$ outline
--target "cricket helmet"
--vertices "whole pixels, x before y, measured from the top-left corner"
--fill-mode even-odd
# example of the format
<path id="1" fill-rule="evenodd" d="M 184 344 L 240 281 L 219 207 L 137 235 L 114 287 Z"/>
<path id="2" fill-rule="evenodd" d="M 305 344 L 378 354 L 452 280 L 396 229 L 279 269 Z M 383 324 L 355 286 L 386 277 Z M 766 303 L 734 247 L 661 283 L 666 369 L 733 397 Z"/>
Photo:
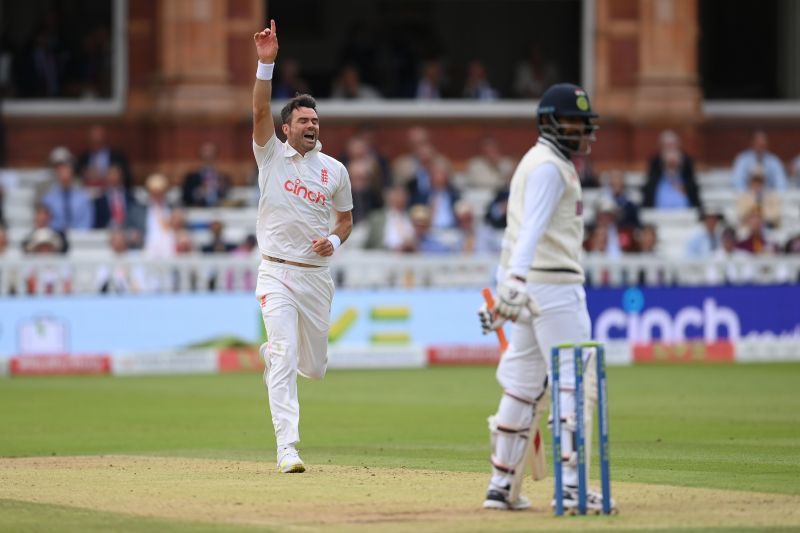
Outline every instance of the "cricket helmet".
<path id="1" fill-rule="evenodd" d="M 545 92 L 540 100 L 537 112 L 537 118 L 538 126 L 541 136 L 553 143 L 564 152 L 571 153 L 580 153 L 586 156 L 591 150 L 591 143 L 596 140 L 595 133 L 598 127 L 593 121 L 599 116 L 592 111 L 588 95 L 581 87 L 568 83 L 560 83 L 551 86 Z M 583 126 L 582 130 L 570 125 L 566 125 L 561 122 L 561 118 L 578 118 L 583 119 Z M 585 139 L 585 148 L 581 147 Z"/>

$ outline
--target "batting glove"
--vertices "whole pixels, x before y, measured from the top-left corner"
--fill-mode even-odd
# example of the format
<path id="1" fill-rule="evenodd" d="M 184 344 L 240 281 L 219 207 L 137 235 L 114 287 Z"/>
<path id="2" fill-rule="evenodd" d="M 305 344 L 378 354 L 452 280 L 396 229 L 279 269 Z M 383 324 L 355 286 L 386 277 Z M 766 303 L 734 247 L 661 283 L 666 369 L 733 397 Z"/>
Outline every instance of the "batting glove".
<path id="1" fill-rule="evenodd" d="M 498 302 L 496 306 L 496 313 L 500 316 L 512 321 L 516 320 L 524 308 L 528 309 L 533 316 L 538 315 L 540 313 L 537 303 L 528 295 L 525 281 L 510 274 L 498 287 Z"/>
<path id="2" fill-rule="evenodd" d="M 497 330 L 501 327 L 506 320 L 500 316 L 496 316 L 491 309 L 490 310 L 485 302 L 478 310 L 478 314 L 481 326 L 482 335 L 488 334 Z"/>

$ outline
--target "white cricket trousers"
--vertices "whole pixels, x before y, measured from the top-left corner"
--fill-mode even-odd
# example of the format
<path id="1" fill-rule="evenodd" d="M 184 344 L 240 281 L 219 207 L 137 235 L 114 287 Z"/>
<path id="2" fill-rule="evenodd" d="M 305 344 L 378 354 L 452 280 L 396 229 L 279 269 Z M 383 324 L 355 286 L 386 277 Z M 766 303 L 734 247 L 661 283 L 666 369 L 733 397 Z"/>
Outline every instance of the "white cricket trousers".
<path id="1" fill-rule="evenodd" d="M 302 267 L 262 260 L 258 273 L 256 296 L 260 303 L 267 336 L 267 369 L 263 375 L 268 392 L 270 409 L 278 448 L 299 443 L 299 405 L 297 387 L 297 374 L 313 379 L 321 379 L 326 374 L 327 360 L 327 348 L 331 305 L 334 287 L 328 267 Z"/>
<path id="2" fill-rule="evenodd" d="M 514 399 L 518 398 L 527 403 L 535 403 L 545 391 L 546 378 L 550 375 L 551 365 L 550 349 L 557 344 L 584 342 L 590 340 L 591 328 L 584 287 L 576 284 L 565 285 L 528 283 L 527 289 L 538 305 L 541 313 L 533 318 L 527 311 L 510 327 L 510 343 L 499 364 L 496 374 L 498 381 L 507 393 L 501 400 L 496 417 L 499 424 L 509 427 L 522 427 L 530 423 L 526 413 L 526 404 Z M 574 416 L 575 408 L 573 351 L 563 349 L 560 353 L 560 383 L 559 400 L 562 416 Z M 515 464 L 520 457 L 514 453 L 508 442 L 494 450 L 496 458 L 501 464 Z M 577 468 L 570 464 L 562 464 L 562 472 L 565 485 L 577 485 Z M 568 456 L 572 454 L 572 433 L 564 424 L 562 428 L 562 452 Z M 490 483 L 501 488 L 510 482 L 510 476 L 495 469 Z"/>
<path id="3" fill-rule="evenodd" d="M 584 287 L 576 284 L 565 285 L 528 283 L 528 291 L 538 304 L 541 313 L 532 319 L 528 313 L 510 325 L 510 345 L 499 363 L 496 376 L 499 382 L 509 393 L 532 402 L 544 392 L 545 378 L 550 372 L 550 349 L 557 344 L 584 342 L 591 339 L 591 327 Z M 560 361 L 560 380 L 562 389 L 574 389 L 574 371 L 572 350 L 562 350 Z"/>

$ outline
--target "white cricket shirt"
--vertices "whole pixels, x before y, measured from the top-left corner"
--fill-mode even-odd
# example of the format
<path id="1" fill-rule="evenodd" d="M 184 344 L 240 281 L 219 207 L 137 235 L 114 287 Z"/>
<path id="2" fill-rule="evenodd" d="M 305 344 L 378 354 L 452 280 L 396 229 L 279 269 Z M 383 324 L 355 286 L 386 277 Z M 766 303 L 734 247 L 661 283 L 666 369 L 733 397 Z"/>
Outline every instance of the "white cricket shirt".
<path id="1" fill-rule="evenodd" d="M 256 232 L 260 252 L 264 255 L 301 263 L 322 266 L 328 265 L 330 258 L 318 255 L 312 249 L 312 240 L 328 237 L 331 227 L 332 209 L 341 212 L 351 211 L 353 207 L 349 176 L 344 166 L 339 161 L 321 152 L 321 143 L 317 142 L 316 147 L 302 156 L 287 143 L 280 143 L 274 133 L 263 147 L 253 142 L 253 149 L 259 170 L 258 182 L 260 194 Z"/>
<path id="2" fill-rule="evenodd" d="M 584 282 L 584 275 L 580 260 L 582 251 L 583 231 L 581 187 L 574 165 L 546 140 L 540 137 L 538 143 L 522 158 L 511 180 L 508 208 L 508 223 L 504 234 L 501 264 L 505 271 L 521 271 L 528 262 L 527 281 L 535 283 L 571 284 Z M 541 182 L 528 188 L 528 183 L 531 179 Z M 561 180 L 560 187 L 555 181 Z"/>

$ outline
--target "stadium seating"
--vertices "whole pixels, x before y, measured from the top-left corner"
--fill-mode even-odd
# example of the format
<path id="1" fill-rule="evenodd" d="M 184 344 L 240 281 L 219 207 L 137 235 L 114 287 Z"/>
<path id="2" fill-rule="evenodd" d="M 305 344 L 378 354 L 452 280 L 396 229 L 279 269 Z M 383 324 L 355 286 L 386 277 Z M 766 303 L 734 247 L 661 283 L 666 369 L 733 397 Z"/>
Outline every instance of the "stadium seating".
<path id="1" fill-rule="evenodd" d="M 452 287 L 492 283 L 497 256 L 401 256 L 361 251 L 357 245 L 365 239 L 364 227 L 356 227 L 350 244 L 336 257 L 335 278 L 340 285 L 356 288 L 374 288 L 392 286 L 427 286 Z M 658 258 L 628 256 L 616 261 L 590 255 L 586 258 L 587 274 L 590 283 L 620 284 L 639 280 L 649 283 L 699 284 L 708 281 L 713 264 L 685 260 L 686 241 L 702 226 L 694 209 L 665 210 L 641 209 L 641 221 L 656 225 L 658 236 Z M 0 294 L 8 294 L 13 284 L 22 282 L 8 274 L 13 270 L 20 272 L 38 264 L 70 265 L 73 292 L 92 292 L 97 266 L 113 260 L 106 230 L 69 233 L 70 251 L 67 257 L 47 260 L 25 258 L 5 260 L 0 270 Z M 19 250 L 22 240 L 31 232 L 34 202 L 50 182 L 51 176 L 47 169 L 0 171 L 0 182 L 4 190 L 4 211 L 10 249 Z M 229 195 L 241 208 L 186 209 L 186 219 L 196 251 L 209 242 L 211 237 L 208 227 L 213 220 L 223 222 L 225 241 L 235 244 L 241 243 L 246 236 L 255 232 L 257 196 L 253 187 L 235 187 Z M 162 287 L 177 283 L 176 290 L 190 290 L 191 271 L 205 279 L 214 272 L 251 269 L 259 257 L 207 257 L 194 253 L 169 262 L 153 263 L 137 260 L 163 277 Z M 737 192 L 731 188 L 728 169 L 710 169 L 699 174 L 703 204 L 722 211 L 729 222 L 735 222 L 735 207 Z M 791 257 L 752 259 L 756 282 L 797 280 L 799 259 Z M 782 192 L 782 218 L 780 227 L 770 233 L 779 243 L 800 233 L 800 189 Z M 481 220 L 495 191 L 486 189 L 466 189 L 462 196 L 473 208 L 477 222 Z M 625 180 L 629 196 L 635 201 L 640 201 L 645 176 L 639 172 L 626 172 Z M 602 191 L 588 188 L 584 193 L 584 220 L 588 223 L 594 219 L 596 206 Z M 135 194 L 143 201 L 146 197 L 145 191 L 138 187 Z M 179 190 L 173 187 L 169 198 L 179 199 Z M 456 242 L 458 234 L 444 234 L 445 239 Z"/>

